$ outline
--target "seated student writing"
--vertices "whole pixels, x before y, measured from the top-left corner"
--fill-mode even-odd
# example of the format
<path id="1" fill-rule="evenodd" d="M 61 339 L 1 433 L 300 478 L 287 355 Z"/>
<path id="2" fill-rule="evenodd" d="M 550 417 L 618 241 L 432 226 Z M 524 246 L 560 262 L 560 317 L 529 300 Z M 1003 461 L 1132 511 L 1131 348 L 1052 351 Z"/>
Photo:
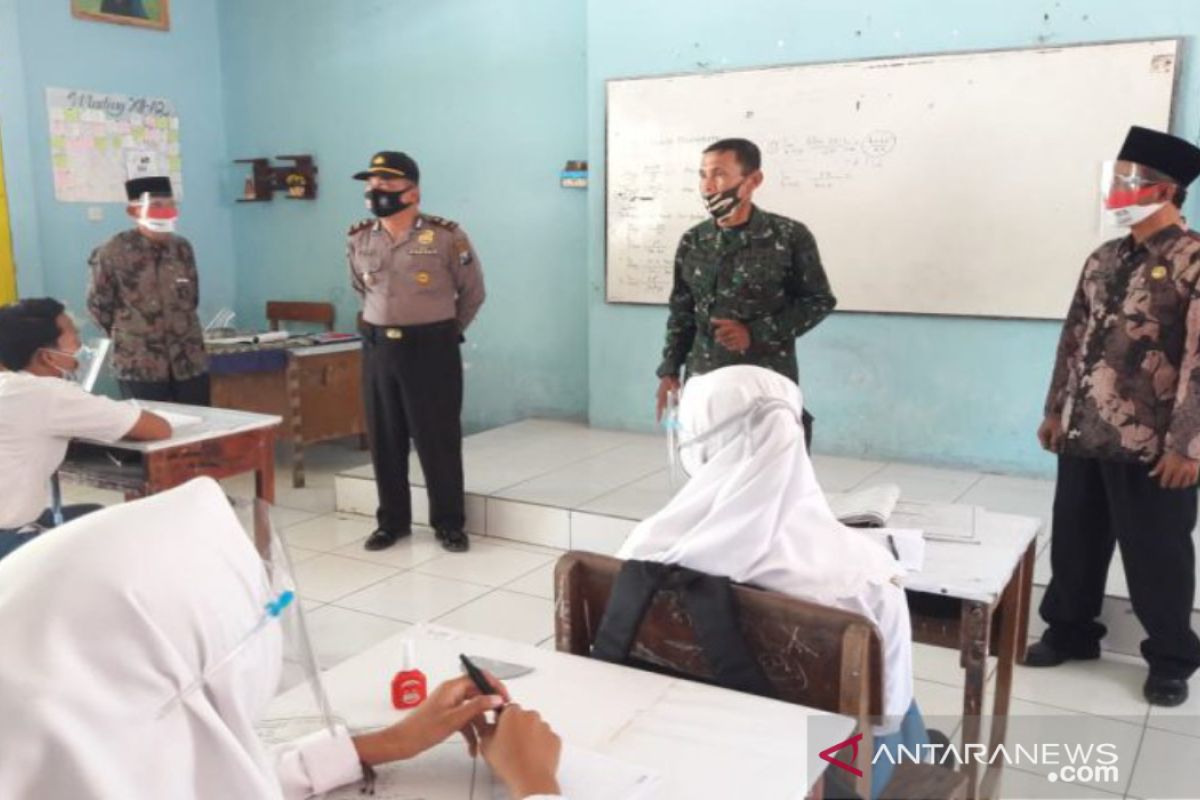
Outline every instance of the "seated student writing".
<path id="1" fill-rule="evenodd" d="M 877 625 L 883 638 L 885 722 L 877 732 L 876 745 L 917 747 L 928 743 L 928 735 L 913 696 L 911 623 L 905 593 L 898 582 L 904 571 L 894 557 L 881 545 L 837 521 L 818 483 L 806 448 L 802 423 L 802 395 L 796 383 L 765 368 L 738 365 L 725 367 L 691 379 L 685 387 L 679 408 L 680 443 L 678 456 L 690 480 L 663 509 L 638 525 L 619 551 L 620 558 L 669 563 L 861 614 Z M 892 773 L 887 759 L 878 760 L 872 772 L 872 796 L 876 797 Z"/>
<path id="2" fill-rule="evenodd" d="M 70 438 L 83 437 L 110 442 L 125 438 L 140 440 L 165 439 L 172 433 L 167 421 L 136 406 L 89 393 L 70 378 L 80 365 L 77 353 L 82 349 L 78 331 L 61 303 L 49 298 L 26 299 L 0 308 L 0 486 L 4 487 L 0 504 L 0 559 L 54 524 L 51 512 L 47 509 L 49 480 L 64 460 Z M 64 521 L 95 510 L 98 506 L 69 506 L 62 509 Z"/>
<path id="3" fill-rule="evenodd" d="M 560 740 L 536 713 L 508 703 L 493 726 L 482 717 L 508 700 L 507 689 L 491 678 L 500 695 L 484 695 L 465 677 L 444 683 L 403 720 L 389 727 L 353 736 L 335 726 L 269 750 L 260 740 L 255 726 L 280 685 L 288 625 L 302 624 L 302 617 L 265 617 L 264 608 L 279 602 L 284 615 L 296 615 L 299 601 L 283 602 L 291 587 L 275 556 L 268 569 L 216 481 L 204 477 L 145 499 L 110 507 L 68 524 L 0 562 L 0 639 L 6 646 L 0 676 L 0 798 L 171 798 L 297 800 L 361 781 L 368 767 L 412 758 L 461 731 L 515 798 L 556 796 Z M 379 675 L 379 691 L 385 696 L 390 675 Z M 406 765 L 400 764 L 393 775 L 402 784 Z"/>

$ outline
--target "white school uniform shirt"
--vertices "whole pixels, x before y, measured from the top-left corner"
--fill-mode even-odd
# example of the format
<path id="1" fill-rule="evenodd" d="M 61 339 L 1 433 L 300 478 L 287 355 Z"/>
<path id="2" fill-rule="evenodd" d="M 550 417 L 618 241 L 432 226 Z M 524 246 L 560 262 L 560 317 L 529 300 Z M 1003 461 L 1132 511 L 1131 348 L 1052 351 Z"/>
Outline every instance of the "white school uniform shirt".
<path id="1" fill-rule="evenodd" d="M 0 529 L 21 527 L 37 520 L 49 503 L 48 481 L 64 459 L 71 438 L 87 438 L 113 443 L 127 434 L 137 422 L 141 411 L 131 404 L 88 393 L 75 382 L 55 377 L 38 377 L 25 372 L 0 372 L 0 486 L 3 490 L 0 506 Z"/>

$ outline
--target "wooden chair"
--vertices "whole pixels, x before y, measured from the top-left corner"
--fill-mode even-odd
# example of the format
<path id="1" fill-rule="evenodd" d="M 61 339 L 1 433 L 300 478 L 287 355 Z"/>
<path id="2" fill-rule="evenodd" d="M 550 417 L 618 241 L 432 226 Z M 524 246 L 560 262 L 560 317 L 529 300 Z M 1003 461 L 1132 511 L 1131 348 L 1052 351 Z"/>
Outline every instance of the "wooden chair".
<path id="1" fill-rule="evenodd" d="M 855 718 L 863 735 L 858 764 L 865 774 L 854 783 L 862 797 L 868 797 L 871 777 L 868 753 L 874 752 L 871 720 L 883 714 L 882 643 L 878 630 L 866 617 L 776 593 L 735 585 L 742 634 L 782 700 Z M 560 558 L 554 572 L 556 649 L 588 656 L 622 562 L 614 558 L 586 552 L 570 552 Z M 711 673 L 698 646 L 686 611 L 675 593 L 663 590 L 654 598 L 638 632 L 631 656 L 682 676 L 711 681 Z M 932 799 L 958 796 L 948 793 L 923 795 Z M 965 789 L 965 775 L 961 781 L 952 781 L 957 789 Z"/>
<path id="2" fill-rule="evenodd" d="M 333 331 L 336 312 L 335 307 L 332 303 L 324 302 L 280 301 L 267 301 L 266 306 L 266 315 L 271 331 L 279 331 L 281 321 L 301 322 L 324 325 L 327 331 Z"/>

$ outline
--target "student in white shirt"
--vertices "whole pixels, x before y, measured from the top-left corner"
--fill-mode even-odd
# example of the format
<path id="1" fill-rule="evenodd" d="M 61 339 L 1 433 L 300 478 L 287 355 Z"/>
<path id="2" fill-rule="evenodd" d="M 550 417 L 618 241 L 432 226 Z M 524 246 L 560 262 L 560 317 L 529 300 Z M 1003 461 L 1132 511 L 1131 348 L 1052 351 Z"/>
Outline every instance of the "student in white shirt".
<path id="1" fill-rule="evenodd" d="M 877 730 L 876 746 L 928 744 L 927 732 L 913 696 L 912 631 L 899 562 L 880 544 L 837 521 L 818 482 L 806 448 L 802 419 L 803 400 L 799 387 L 783 375 L 755 366 L 728 366 L 694 378 L 686 384 L 679 408 L 680 443 L 678 457 L 691 479 L 662 510 L 638 524 L 618 553 L 620 558 L 669 563 L 858 613 L 875 623 L 881 633 L 884 662 L 884 722 Z M 890 776 L 890 765 L 880 758 L 872 773 L 872 797 L 878 794 Z"/>
<path id="2" fill-rule="evenodd" d="M 298 800 L 362 780 L 365 766 L 410 759 L 462 730 L 472 752 L 478 750 L 515 799 L 556 796 L 560 740 L 537 714 L 508 703 L 493 727 L 482 715 L 507 700 L 507 689 L 494 681 L 502 696 L 482 695 L 466 677 L 444 683 L 403 720 L 389 727 L 360 734 L 322 731 L 270 750 L 261 742 L 254 727 L 279 686 L 285 647 L 283 620 L 264 620 L 264 607 L 279 589 L 216 481 L 204 477 L 151 497 L 106 508 L 61 527 L 0 562 L 0 719 L 0 798 L 170 798 Z M 386 698 L 390 675 L 378 675 L 378 695 Z M 406 764 L 399 763 L 393 778 L 402 782 Z"/>
<path id="3" fill-rule="evenodd" d="M 170 425 L 162 418 L 131 405 L 88 393 L 70 377 L 79 366 L 80 336 L 62 304 L 50 298 L 26 299 L 0 308 L 0 488 L 0 559 L 53 524 L 47 507 L 49 479 L 63 462 L 70 439 L 81 436 L 102 441 L 164 439 L 171 435 Z M 69 506 L 63 509 L 64 520 L 95 510 L 96 506 Z"/>

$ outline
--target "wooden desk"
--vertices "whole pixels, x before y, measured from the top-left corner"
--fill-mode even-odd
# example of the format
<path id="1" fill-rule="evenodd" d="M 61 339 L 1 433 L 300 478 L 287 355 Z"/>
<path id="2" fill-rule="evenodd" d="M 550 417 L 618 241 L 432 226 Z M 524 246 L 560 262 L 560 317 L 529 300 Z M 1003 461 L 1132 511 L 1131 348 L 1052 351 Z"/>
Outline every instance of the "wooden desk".
<path id="1" fill-rule="evenodd" d="M 1014 664 L 1024 658 L 1028 630 L 1038 519 L 981 510 L 976 518 L 976 542 L 927 541 L 924 570 L 906 577 L 906 588 L 910 593 L 927 594 L 946 599 L 951 608 L 957 603 L 957 614 L 950 617 L 922 614 L 920 598 L 910 598 L 914 641 L 957 649 L 965 672 L 962 744 L 980 743 L 988 654 L 998 656 L 990 750 L 1005 741 Z M 977 763 L 967 765 L 970 798 L 996 796 L 1004 759 L 995 760 L 980 782 Z"/>
<path id="2" fill-rule="evenodd" d="M 62 479 L 102 489 L 122 492 L 128 500 L 167 490 L 201 475 L 221 479 L 248 472 L 256 474 L 256 497 L 274 503 L 274 437 L 281 417 L 242 412 L 144 401 L 143 407 L 202 417 L 201 424 L 184 428 L 167 440 L 151 442 L 122 441 L 112 444 L 83 440 L 73 442 L 58 473 Z"/>
<path id="3" fill-rule="evenodd" d="M 305 485 L 304 452 L 307 444 L 338 438 L 362 435 L 365 431 L 361 384 L 361 341 L 301 346 L 210 348 L 212 399 L 213 406 L 276 415 L 285 421 L 280 437 L 291 442 L 293 486 L 300 488 Z M 254 356 L 262 357 L 244 371 L 233 368 L 232 362 Z"/>
<path id="4" fill-rule="evenodd" d="M 403 639 L 414 639 L 417 665 L 426 673 L 430 688 L 460 674 L 459 653 L 475 654 L 533 667 L 531 674 L 506 681 L 515 701 L 540 712 L 568 745 L 586 749 L 659 773 L 662 780 L 656 797 L 692 800 L 743 798 L 793 800 L 804 796 L 819 775 L 810 765 L 818 751 L 851 735 L 854 720 L 785 703 L 540 648 L 426 624 L 401 633 L 325 672 L 324 681 L 334 712 L 355 731 L 393 724 L 402 715 L 390 706 L 389 683 L 396 670 Z M 267 720 L 310 716 L 317 712 L 308 686 L 301 686 L 279 696 L 268 709 Z M 830 741 L 808 742 L 809 721 L 820 716 L 820 730 Z M 421 766 L 420 757 L 409 763 L 411 769 Z M 429 793 L 426 800 L 439 800 L 443 795 Z M 466 752 L 461 739 L 453 747 Z M 445 797 L 468 796 L 446 792 Z"/>

